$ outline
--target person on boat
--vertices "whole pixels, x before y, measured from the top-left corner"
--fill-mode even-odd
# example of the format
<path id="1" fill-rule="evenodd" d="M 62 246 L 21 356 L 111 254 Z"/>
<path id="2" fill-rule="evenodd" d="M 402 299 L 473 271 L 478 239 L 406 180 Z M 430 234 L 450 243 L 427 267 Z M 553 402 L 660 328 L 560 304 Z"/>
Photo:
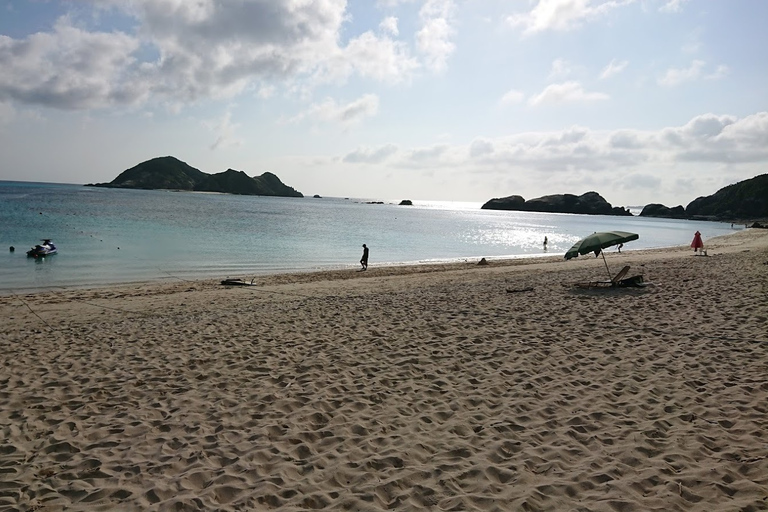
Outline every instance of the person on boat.
<path id="1" fill-rule="evenodd" d="M 367 270 L 369 254 L 369 249 L 365 244 L 362 245 L 363 249 L 363 254 L 361 259 L 360 262 L 362 266 L 362 270 Z"/>

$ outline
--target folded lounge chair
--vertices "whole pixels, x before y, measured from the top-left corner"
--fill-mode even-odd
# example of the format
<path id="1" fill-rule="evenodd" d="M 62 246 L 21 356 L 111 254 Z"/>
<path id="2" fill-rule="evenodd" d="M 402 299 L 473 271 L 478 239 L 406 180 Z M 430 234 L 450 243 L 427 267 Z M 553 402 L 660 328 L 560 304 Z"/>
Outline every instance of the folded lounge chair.
<path id="1" fill-rule="evenodd" d="M 610 281 L 594 281 L 575 283 L 574 286 L 581 288 L 594 288 L 617 287 L 622 287 L 643 286 L 643 275 L 638 275 L 627 278 L 626 276 L 629 272 L 630 266 L 627 265 L 620 270 Z"/>

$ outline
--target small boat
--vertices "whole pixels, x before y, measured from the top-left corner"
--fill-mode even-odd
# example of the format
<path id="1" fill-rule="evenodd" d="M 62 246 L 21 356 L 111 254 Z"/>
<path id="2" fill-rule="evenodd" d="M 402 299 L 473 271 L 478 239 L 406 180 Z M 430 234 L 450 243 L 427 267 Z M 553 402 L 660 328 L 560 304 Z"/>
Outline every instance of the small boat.
<path id="1" fill-rule="evenodd" d="M 40 258 L 58 253 L 57 252 L 57 248 L 50 239 L 42 239 L 43 244 L 36 245 L 27 252 L 27 257 Z"/>

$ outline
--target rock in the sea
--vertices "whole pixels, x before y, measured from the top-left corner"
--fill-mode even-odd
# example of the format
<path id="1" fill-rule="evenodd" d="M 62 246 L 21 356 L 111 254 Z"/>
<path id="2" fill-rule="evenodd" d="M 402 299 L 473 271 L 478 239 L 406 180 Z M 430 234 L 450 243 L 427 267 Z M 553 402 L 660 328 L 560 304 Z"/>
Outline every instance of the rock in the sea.
<path id="1" fill-rule="evenodd" d="M 482 207 L 482 209 L 502 210 L 511 210 L 520 211 L 522 206 L 525 204 L 525 200 L 522 196 L 516 195 L 512 195 L 502 198 L 494 198 L 485 203 Z"/>
<path id="2" fill-rule="evenodd" d="M 639 216 L 650 217 L 675 218 L 681 219 L 686 218 L 686 212 L 682 205 L 670 208 L 662 204 L 654 203 L 645 206 Z"/>
<path id="3" fill-rule="evenodd" d="M 404 205 L 409 206 L 413 205 L 412 201 L 407 199 L 400 201 L 399 205 Z"/>
<path id="4" fill-rule="evenodd" d="M 518 195 L 492 199 L 483 205 L 481 209 L 509 210 L 554 213 L 586 214 L 597 215 L 613 215 L 632 216 L 630 211 L 621 207 L 614 207 L 596 192 L 591 191 L 579 196 L 571 194 L 563 194 L 549 195 L 527 200 Z"/>

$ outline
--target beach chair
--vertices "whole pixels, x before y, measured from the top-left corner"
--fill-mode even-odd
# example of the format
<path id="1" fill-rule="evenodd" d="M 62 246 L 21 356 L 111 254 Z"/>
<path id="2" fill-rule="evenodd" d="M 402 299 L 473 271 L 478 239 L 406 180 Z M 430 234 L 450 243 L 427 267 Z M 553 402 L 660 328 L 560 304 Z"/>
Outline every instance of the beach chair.
<path id="1" fill-rule="evenodd" d="M 620 270 L 614 277 L 609 280 L 596 281 L 592 281 L 576 283 L 573 285 L 579 288 L 593 288 L 616 287 L 621 286 L 622 281 L 624 280 L 630 269 L 629 264 Z M 627 280 L 634 280 L 639 277 L 642 281 L 642 276 L 636 276 Z"/>

